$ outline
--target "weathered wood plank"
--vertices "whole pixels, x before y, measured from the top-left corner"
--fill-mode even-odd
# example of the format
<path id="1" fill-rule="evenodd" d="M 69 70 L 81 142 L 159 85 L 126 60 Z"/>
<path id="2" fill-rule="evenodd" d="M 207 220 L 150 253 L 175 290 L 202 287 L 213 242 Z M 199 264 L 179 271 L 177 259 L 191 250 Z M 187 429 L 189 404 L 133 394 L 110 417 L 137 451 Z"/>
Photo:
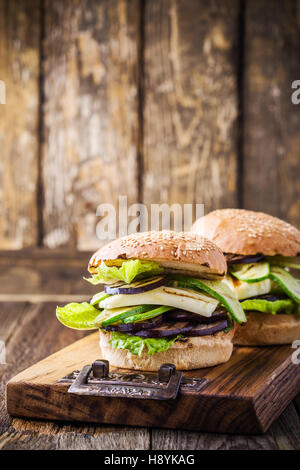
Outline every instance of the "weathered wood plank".
<path id="1" fill-rule="evenodd" d="M 291 404 L 269 430 L 269 434 L 271 434 L 280 450 L 291 450 L 300 449 L 300 420 L 294 405 Z"/>
<path id="2" fill-rule="evenodd" d="M 295 407 L 298 413 L 300 419 L 300 394 L 298 394 L 294 401 Z"/>
<path id="3" fill-rule="evenodd" d="M 152 449 L 157 450 L 246 450 L 300 450 L 300 421 L 293 404 L 291 404 L 271 427 L 266 434 L 258 436 L 239 436 L 190 432 L 166 430 L 152 430 Z"/>
<path id="4" fill-rule="evenodd" d="M 271 7 L 268 0 L 246 1 L 245 61 L 244 82 L 244 169 L 244 206 L 249 209 L 262 210 L 281 217 L 299 226 L 300 222 L 300 190 L 299 175 L 300 119 L 299 106 L 291 103 L 292 82 L 300 77 L 300 43 L 299 2 L 291 0 L 274 0 Z"/>
<path id="5" fill-rule="evenodd" d="M 8 300 L 10 295 L 12 302 L 18 298 L 22 299 L 26 294 L 29 300 L 33 296 L 53 296 L 54 299 L 60 296 L 69 296 L 76 295 L 85 296 L 86 300 L 99 290 L 99 286 L 93 286 L 82 278 L 83 276 L 88 277 L 87 267 L 91 252 L 74 252 L 40 249 L 19 251 L 0 253 L 0 302 L 5 294 Z"/>
<path id="6" fill-rule="evenodd" d="M 37 306 L 10 303 L 0 305 L 0 338 L 5 340 L 7 344 L 7 366 L 0 365 L 1 382 L 0 429 L 0 449 L 88 449 L 146 449 L 150 446 L 148 430 L 140 429 L 105 426 L 57 423 L 16 419 L 11 420 L 5 411 L 4 396 L 4 383 L 18 371 L 80 337 L 82 333 L 66 329 L 56 322 L 54 315 L 55 303 L 41 304 Z M 299 421 L 294 408 L 291 404 L 272 427 L 265 436 L 232 436 L 190 432 L 154 430 L 152 434 L 152 445 L 154 450 L 209 449 L 272 449 L 299 448 Z"/>
<path id="7" fill-rule="evenodd" d="M 1 320 L 0 323 L 0 340 L 7 342 L 13 333 L 15 328 L 20 320 L 28 304 L 24 302 L 22 303 L 17 303 L 13 301 L 8 302 L 4 302 L 0 304 L 0 316 Z"/>
<path id="8" fill-rule="evenodd" d="M 55 318 L 55 303 L 39 304 L 40 305 L 7 303 L 8 304 L 0 304 L 0 325 L 6 326 L 0 329 L 0 338 L 6 341 L 7 365 L 0 365 L 0 449 L 149 449 L 149 434 L 147 430 L 131 428 L 102 426 L 94 426 L 81 424 L 67 425 L 63 423 L 57 423 L 16 419 L 11 419 L 7 414 L 4 399 L 4 390 L 6 382 L 19 371 L 66 345 L 85 335 L 85 333 L 64 328 Z"/>
<path id="9" fill-rule="evenodd" d="M 45 34 L 43 71 L 44 75 L 44 131 L 43 178 L 45 202 L 44 211 L 44 244 L 51 248 L 64 245 L 76 246 L 80 249 L 90 249 L 99 247 L 99 241 L 96 237 L 95 226 L 99 219 L 96 215 L 96 208 L 101 203 L 111 203 L 117 205 L 119 194 L 127 195 L 129 204 L 137 199 L 137 167 L 138 113 L 137 90 L 139 15 L 139 0 L 79 0 L 75 2 L 46 1 L 45 5 Z"/>
<path id="10" fill-rule="evenodd" d="M 0 436 L 0 450 L 148 450 L 150 445 L 149 431 L 146 429 L 140 429 L 119 427 L 72 425 L 64 425 L 52 422 L 32 421 L 14 419 L 10 428 Z"/>
<path id="11" fill-rule="evenodd" d="M 0 79 L 6 83 L 6 104 L 0 105 L 0 211 L 1 215 L 0 236 L 0 249 L 17 249 L 36 244 L 38 236 L 36 199 L 37 193 L 38 160 L 39 146 L 38 140 L 39 94 L 39 61 L 40 39 L 40 0 L 25 0 L 21 2 L 14 0 L 0 0 Z"/>
<path id="12" fill-rule="evenodd" d="M 168 431 L 152 430 L 152 444 L 154 450 L 232 450 L 237 449 L 241 450 L 262 449 L 277 449 L 275 441 L 269 434 L 260 436 L 235 436 L 224 434 L 202 433 L 166 430 Z"/>
<path id="13" fill-rule="evenodd" d="M 11 357 L 7 351 L 7 347 L 10 340 L 15 331 L 22 323 L 22 317 L 26 309 L 28 304 L 24 303 L 7 302 L 9 303 L 0 303 L 0 340 L 4 342 L 6 351 L 5 356 L 6 364 L 0 363 L 0 435 L 9 425 L 10 419 L 6 411 L 5 396 L 5 387 L 6 383 L 14 374 L 17 369 Z"/>
<path id="14" fill-rule="evenodd" d="M 205 211 L 228 206 L 237 206 L 237 140 L 236 125 L 238 109 L 237 98 L 237 46 L 239 5 L 238 1 L 159 0 L 154 2 L 147 1 L 145 7 L 145 30 L 144 99 L 143 194 L 145 203 L 205 203 Z"/>
<path id="15" fill-rule="evenodd" d="M 7 385 L 7 401 L 8 411 L 15 416 L 68 421 L 85 421 L 99 423 L 148 426 L 178 429 L 199 430 L 207 432 L 218 432 L 258 434 L 265 431 L 282 412 L 295 396 L 300 386 L 300 370 L 291 361 L 291 350 L 289 346 L 258 348 L 236 348 L 228 362 L 216 367 L 186 372 L 184 376 L 205 377 L 210 382 L 199 392 L 192 390 L 181 390 L 176 400 L 159 401 L 134 399 L 130 400 L 130 408 L 124 398 L 94 397 L 87 395 L 81 396 L 68 393 L 68 383 L 58 384 L 58 380 L 74 371 L 95 360 L 101 353 L 99 349 L 99 334 L 95 332 L 35 364 L 14 377 Z"/>

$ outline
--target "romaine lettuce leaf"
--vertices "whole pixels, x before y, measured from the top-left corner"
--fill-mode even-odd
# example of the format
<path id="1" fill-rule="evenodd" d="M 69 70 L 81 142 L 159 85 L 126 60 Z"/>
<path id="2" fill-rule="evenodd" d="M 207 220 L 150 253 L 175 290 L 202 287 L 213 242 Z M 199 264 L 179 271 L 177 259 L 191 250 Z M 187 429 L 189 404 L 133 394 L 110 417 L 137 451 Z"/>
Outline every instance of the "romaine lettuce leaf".
<path id="1" fill-rule="evenodd" d="M 78 303 L 73 303 L 68 304 L 63 307 L 56 307 L 56 313 L 57 319 L 64 325 L 70 328 L 84 330 L 97 329 L 97 326 L 95 326 L 95 321 L 98 315 L 102 313 L 88 302 Z"/>
<path id="2" fill-rule="evenodd" d="M 265 299 L 248 299 L 241 302 L 241 304 L 244 310 L 258 311 L 264 313 L 268 313 L 274 315 L 281 312 L 289 314 L 297 313 L 298 307 L 292 299 L 286 298 L 288 299 L 280 299 L 273 301 L 269 301 Z"/>
<path id="3" fill-rule="evenodd" d="M 143 338 L 136 336 L 128 335 L 124 333 L 112 332 L 110 342 L 111 346 L 115 349 L 125 349 L 129 350 L 131 354 L 137 355 L 141 355 L 146 345 L 147 348 L 147 354 L 150 355 L 168 350 L 173 344 L 177 339 L 181 337 L 180 335 L 172 338 Z"/>
<path id="4" fill-rule="evenodd" d="M 123 262 L 120 268 L 113 266 L 107 266 L 103 260 L 97 268 L 97 274 L 93 274 L 91 278 L 83 278 L 94 285 L 102 283 L 121 280 L 128 284 L 130 284 L 134 279 L 141 278 L 148 276 L 153 276 L 159 274 L 163 272 L 163 268 L 159 266 L 159 264 L 153 261 L 142 261 L 138 259 L 134 260 L 129 260 Z"/>

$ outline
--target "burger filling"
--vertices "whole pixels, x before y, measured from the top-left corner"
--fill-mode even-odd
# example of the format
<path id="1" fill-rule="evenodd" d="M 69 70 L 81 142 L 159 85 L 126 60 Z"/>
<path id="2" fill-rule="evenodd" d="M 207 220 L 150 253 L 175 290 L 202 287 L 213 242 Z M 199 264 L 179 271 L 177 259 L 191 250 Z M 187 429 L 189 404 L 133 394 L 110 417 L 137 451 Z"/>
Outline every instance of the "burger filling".
<path id="1" fill-rule="evenodd" d="M 279 314 L 300 314 L 300 280 L 294 277 L 289 270 L 300 270 L 300 257 L 266 256 L 258 255 L 247 257 L 243 256 L 226 254 L 229 270 L 229 274 L 226 276 L 225 281 L 230 289 L 234 292 L 240 301 L 243 308 L 246 312 L 255 311 L 274 315 Z"/>
<path id="2" fill-rule="evenodd" d="M 78 303 L 71 303 L 63 307 L 56 307 L 57 318 L 66 326 L 78 329 L 100 329 L 110 336 L 110 343 L 113 348 L 129 350 L 132 354 L 139 355 L 145 352 L 150 355 L 167 350 L 177 341 L 186 341 L 190 337 L 213 335 L 221 331 L 228 332 L 233 326 L 233 322 L 242 323 L 246 321 L 245 313 L 233 290 L 229 287 L 227 282 L 223 280 L 200 279 L 182 274 L 174 274 L 153 261 L 144 261 L 137 259 L 121 260 L 102 261 L 100 265 L 92 268 L 92 276 L 86 280 L 94 285 L 104 284 L 104 290 L 95 294 L 89 302 Z"/>

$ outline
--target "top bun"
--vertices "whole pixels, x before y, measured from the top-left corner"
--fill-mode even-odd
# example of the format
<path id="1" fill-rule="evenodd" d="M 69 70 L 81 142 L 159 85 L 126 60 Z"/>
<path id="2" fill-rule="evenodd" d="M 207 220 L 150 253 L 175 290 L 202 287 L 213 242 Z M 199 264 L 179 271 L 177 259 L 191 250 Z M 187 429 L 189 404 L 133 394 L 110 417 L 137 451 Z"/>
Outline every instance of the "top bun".
<path id="1" fill-rule="evenodd" d="M 196 234 L 184 232 L 165 231 L 154 231 L 137 233 L 129 235 L 113 241 L 99 249 L 91 258 L 89 264 L 89 271 L 94 272 L 96 267 L 104 260 L 108 264 L 114 264 L 109 262 L 119 259 L 136 259 L 157 261 L 163 267 L 172 272 L 191 274 L 199 273 L 204 277 L 216 277 L 225 275 L 227 267 L 225 258 L 221 250 L 213 243 L 209 240 Z"/>
<path id="2" fill-rule="evenodd" d="M 214 211 L 198 219 L 192 226 L 191 231 L 209 238 L 221 248 L 224 253 L 228 253 L 244 255 L 249 255 L 262 254 L 271 256 L 275 255 L 290 256 L 297 256 L 300 252 L 300 231 L 290 224 L 280 219 L 264 213 L 240 209 L 223 209 Z"/>

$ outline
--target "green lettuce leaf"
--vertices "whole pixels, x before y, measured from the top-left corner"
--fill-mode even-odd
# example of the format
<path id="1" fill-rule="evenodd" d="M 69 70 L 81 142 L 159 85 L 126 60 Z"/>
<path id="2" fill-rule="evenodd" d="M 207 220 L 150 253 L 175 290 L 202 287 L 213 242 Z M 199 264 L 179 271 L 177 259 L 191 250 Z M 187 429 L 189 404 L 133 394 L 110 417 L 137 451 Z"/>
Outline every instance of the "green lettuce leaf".
<path id="1" fill-rule="evenodd" d="M 140 338 L 142 337 L 128 335 L 124 333 L 112 332 L 110 342 L 111 346 L 115 349 L 125 349 L 129 350 L 132 354 L 140 356 L 146 345 L 147 349 L 147 354 L 150 355 L 168 350 L 173 344 L 177 339 L 181 337 L 180 335 L 172 338 Z"/>
<path id="2" fill-rule="evenodd" d="M 137 259 L 135 260 L 129 260 L 123 262 L 120 268 L 115 266 L 107 266 L 102 260 L 101 265 L 97 267 L 97 274 L 93 274 L 91 278 L 83 278 L 94 285 L 113 281 L 123 281 L 127 284 L 130 284 L 134 279 L 157 275 L 163 272 L 163 268 L 159 266 L 159 264 L 153 261 L 142 261 Z"/>
<path id="3" fill-rule="evenodd" d="M 57 319 L 64 325 L 70 328 L 77 329 L 85 330 L 96 329 L 95 323 L 97 316 L 101 315 L 101 312 L 93 306 L 86 302 L 81 303 L 70 303 L 62 307 L 56 307 L 56 313 Z"/>
<path id="4" fill-rule="evenodd" d="M 281 299 L 273 301 L 269 301 L 264 299 L 248 299 L 241 302 L 241 304 L 244 310 L 248 310 L 257 311 L 274 315 L 278 313 L 283 312 L 288 314 L 297 313 L 298 309 L 297 305 L 292 301 L 294 300 L 287 298 L 289 299 Z"/>

